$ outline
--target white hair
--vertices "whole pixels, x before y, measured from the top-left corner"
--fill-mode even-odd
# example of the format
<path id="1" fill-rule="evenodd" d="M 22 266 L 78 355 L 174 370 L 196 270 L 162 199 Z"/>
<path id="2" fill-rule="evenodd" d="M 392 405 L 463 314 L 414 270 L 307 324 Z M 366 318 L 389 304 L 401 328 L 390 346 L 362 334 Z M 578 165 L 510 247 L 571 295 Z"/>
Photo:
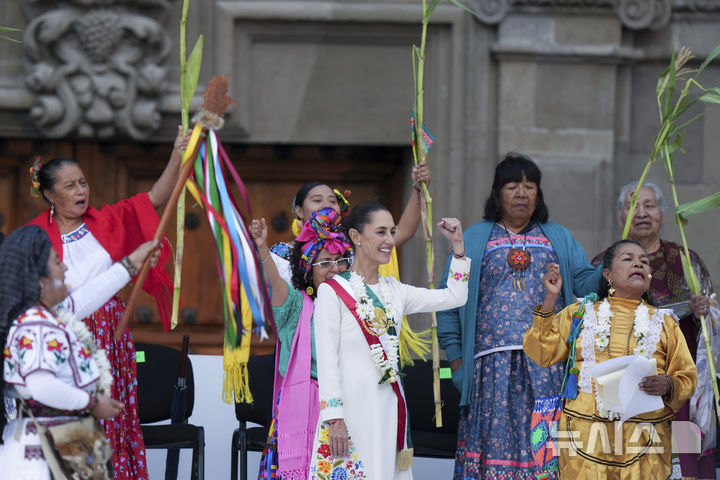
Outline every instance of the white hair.
<path id="1" fill-rule="evenodd" d="M 647 187 L 651 189 L 653 192 L 663 219 L 667 208 L 667 201 L 661 189 L 654 183 L 649 181 L 647 182 L 643 182 L 641 188 Z M 638 182 L 636 181 L 626 185 L 621 189 L 616 205 L 616 213 L 621 219 L 624 215 L 625 207 L 625 200 L 628 194 L 636 189 Z"/>

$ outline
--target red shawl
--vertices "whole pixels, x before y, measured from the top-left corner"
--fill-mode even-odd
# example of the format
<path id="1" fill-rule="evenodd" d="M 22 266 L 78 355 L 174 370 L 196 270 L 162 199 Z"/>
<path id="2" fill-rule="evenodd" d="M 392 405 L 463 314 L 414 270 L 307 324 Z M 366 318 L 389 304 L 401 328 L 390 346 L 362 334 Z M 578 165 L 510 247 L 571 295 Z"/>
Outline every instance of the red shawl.
<path id="1" fill-rule="evenodd" d="M 142 243 L 152 240 L 159 223 L 159 219 L 147 193 L 140 193 L 128 199 L 122 200 L 116 204 L 104 206 L 99 210 L 89 206 L 83 217 L 83 221 L 89 230 L 108 253 L 114 262 L 118 261 L 131 253 Z M 170 245 L 168 239 L 164 236 L 158 265 L 150 270 L 142 289 L 155 298 L 164 330 L 169 332 L 173 282 L 164 267 L 170 257 Z M 47 210 L 28 223 L 42 227 L 47 233 L 53 246 L 62 261 L 63 253 L 61 235 L 56 222 L 50 222 L 49 210 Z"/>

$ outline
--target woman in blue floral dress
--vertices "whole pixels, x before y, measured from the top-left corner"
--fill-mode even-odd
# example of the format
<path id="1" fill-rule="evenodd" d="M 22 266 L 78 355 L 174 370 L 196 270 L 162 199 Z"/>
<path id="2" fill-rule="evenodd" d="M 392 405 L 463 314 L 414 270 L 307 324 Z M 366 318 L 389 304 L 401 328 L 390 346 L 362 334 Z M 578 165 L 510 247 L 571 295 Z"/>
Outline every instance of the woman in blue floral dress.
<path id="1" fill-rule="evenodd" d="M 460 308 L 438 313 L 438 332 L 441 347 L 445 349 L 451 365 L 453 382 L 461 392 L 461 416 L 458 428 L 458 444 L 454 480 L 479 479 L 532 479 L 539 468 L 535 464 L 530 443 L 530 421 L 536 397 L 556 395 L 560 391 L 563 371 L 561 363 L 544 368 L 531 361 L 522 350 L 523 335 L 532 323 L 534 306 L 542 302 L 544 295 L 542 276 L 548 264 L 559 264 L 564 279 L 569 279 L 556 306 L 561 308 L 596 288 L 600 273 L 590 265 L 583 249 L 566 228 L 548 221 L 548 211 L 540 188 L 541 171 L 528 156 L 510 152 L 496 168 L 491 194 L 485 205 L 485 220 L 472 226 L 465 233 L 466 255 L 477 260 L 471 268 L 468 303 Z M 441 287 L 447 282 L 446 272 Z"/>

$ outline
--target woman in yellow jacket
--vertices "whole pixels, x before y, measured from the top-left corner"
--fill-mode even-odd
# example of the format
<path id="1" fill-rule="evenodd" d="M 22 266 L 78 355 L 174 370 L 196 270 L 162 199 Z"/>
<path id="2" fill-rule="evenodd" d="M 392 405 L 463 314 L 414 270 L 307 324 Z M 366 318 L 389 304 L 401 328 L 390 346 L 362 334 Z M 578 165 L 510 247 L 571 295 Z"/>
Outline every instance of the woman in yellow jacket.
<path id="1" fill-rule="evenodd" d="M 533 361 L 543 366 L 566 360 L 574 350 L 578 389 L 566 395 L 559 422 L 557 444 L 561 478 L 586 479 L 608 478 L 619 479 L 666 478 L 671 472 L 671 424 L 674 414 L 693 393 L 697 382 L 696 368 L 674 314 L 669 310 L 655 308 L 646 301 L 646 294 L 652 277 L 647 254 L 642 246 L 631 240 L 623 240 L 613 244 L 605 253 L 597 301 L 570 305 L 556 315 L 553 309 L 562 284 L 558 265 L 550 265 L 543 279 L 546 292 L 543 304 L 535 307 L 533 324 L 524 336 L 523 349 Z M 604 407 L 591 372 L 596 363 L 627 355 L 637 355 L 656 360 L 658 374 L 642 378 L 638 388 L 650 395 L 661 396 L 663 408 L 632 417 L 621 423 L 619 413 Z M 575 379 L 569 378 L 568 383 L 573 386 Z M 580 328 L 572 329 L 573 321 Z M 579 332 L 571 336 L 571 330 Z"/>

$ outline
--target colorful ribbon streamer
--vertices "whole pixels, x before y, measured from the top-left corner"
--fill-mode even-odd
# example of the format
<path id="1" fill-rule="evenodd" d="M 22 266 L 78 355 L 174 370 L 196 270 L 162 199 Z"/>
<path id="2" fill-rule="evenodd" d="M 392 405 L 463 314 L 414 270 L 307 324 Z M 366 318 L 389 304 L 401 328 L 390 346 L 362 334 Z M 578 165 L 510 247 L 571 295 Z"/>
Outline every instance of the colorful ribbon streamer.
<path id="1" fill-rule="evenodd" d="M 240 193 L 244 210 L 251 216 L 251 207 L 245 186 L 220 143 L 214 130 L 210 129 L 198 150 L 193 171 L 186 183 L 189 192 L 205 211 L 215 241 L 218 273 L 221 280 L 225 323 L 224 348 L 224 363 L 225 377 L 223 389 L 223 399 L 228 402 L 252 401 L 249 389 L 247 371 L 251 332 L 259 333 L 261 339 L 267 338 L 267 326 L 272 317 L 271 306 L 262 272 L 260 260 L 254 243 L 246 227 L 246 220 L 238 208 L 238 204 L 228 185 L 233 184 Z M 199 137 L 194 130 L 187 151 L 192 152 Z"/>

